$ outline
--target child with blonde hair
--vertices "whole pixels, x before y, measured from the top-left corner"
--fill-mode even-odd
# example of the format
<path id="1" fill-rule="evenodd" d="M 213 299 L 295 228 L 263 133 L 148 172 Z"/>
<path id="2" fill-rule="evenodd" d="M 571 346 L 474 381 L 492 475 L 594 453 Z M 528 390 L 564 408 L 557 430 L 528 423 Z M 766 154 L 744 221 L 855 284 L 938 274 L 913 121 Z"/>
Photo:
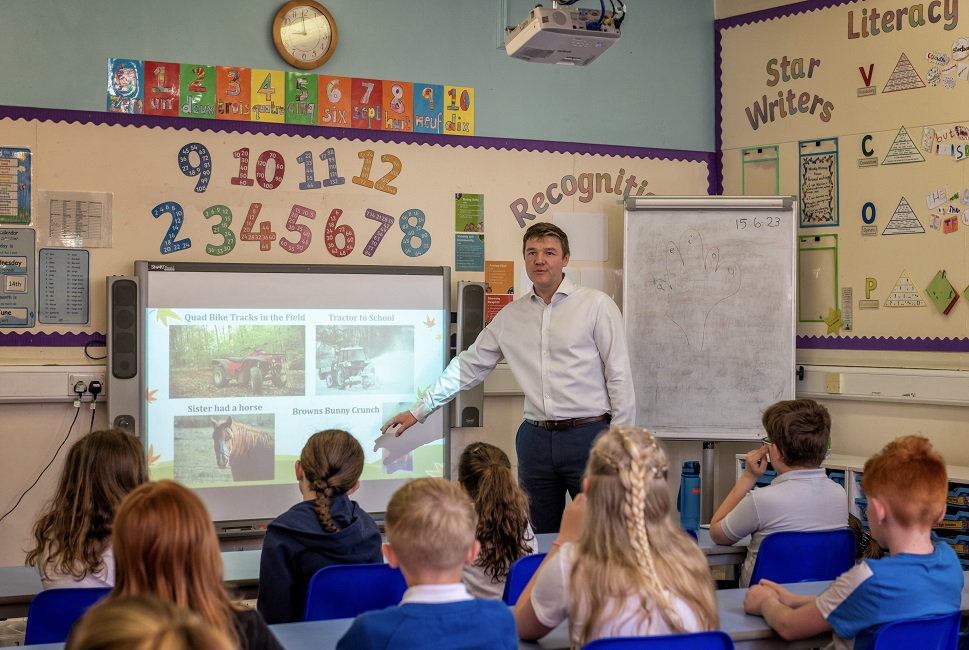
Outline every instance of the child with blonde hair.
<path id="1" fill-rule="evenodd" d="M 331 429 L 315 433 L 305 444 L 299 460 L 295 464 L 295 473 L 303 499 L 269 524 L 262 548 L 257 607 L 269 624 L 302 621 L 310 578 L 321 568 L 335 564 L 376 563 L 383 562 L 380 532 L 373 518 L 348 497 L 358 488 L 365 461 L 363 449 L 357 440 L 346 431 Z"/>
<path id="2" fill-rule="evenodd" d="M 410 481 L 395 492 L 388 505 L 385 519 L 388 543 L 383 548 L 389 564 L 400 569 L 409 585 L 399 606 L 360 614 L 337 646 L 337 650 L 420 649 L 431 647 L 441 650 L 491 650 L 501 648 L 512 650 L 518 649 L 514 618 L 503 602 L 490 599 L 474 599 L 461 582 L 462 568 L 474 561 L 480 547 L 475 535 L 477 517 L 469 497 L 458 487 L 443 479 L 423 478 Z"/>
<path id="3" fill-rule="evenodd" d="M 746 613 L 762 616 L 784 640 L 804 639 L 833 629 L 835 648 L 869 647 L 872 634 L 878 626 L 895 620 L 948 614 L 960 610 L 964 579 L 960 561 L 949 544 L 931 539 L 931 528 L 945 516 L 948 485 L 945 462 L 925 437 L 912 435 L 894 440 L 865 463 L 862 478 L 862 488 L 868 500 L 867 517 L 871 534 L 880 546 L 888 549 L 888 556 L 877 560 L 865 559 L 837 578 L 831 586 L 818 596 L 800 596 L 769 580 L 763 580 L 750 588 L 745 599 Z"/>
<path id="4" fill-rule="evenodd" d="M 43 588 L 88 587 L 113 586 L 115 581 L 115 565 L 111 539 L 116 510 L 124 497 L 149 479 L 143 446 L 135 437 L 119 429 L 92 432 L 78 440 L 69 450 L 53 496 L 37 519 L 33 527 L 34 547 L 26 554 L 26 564 L 39 567 Z"/>
<path id="5" fill-rule="evenodd" d="M 154 597 L 146 596 L 137 596 L 116 599 L 93 607 L 75 624 L 65 645 L 65 650 L 236 650 L 226 633 L 205 622 L 196 614 Z"/>
<path id="6" fill-rule="evenodd" d="M 523 556 L 537 552 L 537 543 L 528 520 L 528 500 L 515 480 L 507 454 L 497 447 L 486 442 L 473 442 L 464 449 L 458 462 L 458 483 L 472 499 L 478 518 L 476 537 L 482 548 L 473 564 L 464 566 L 463 581 L 472 595 L 479 598 L 501 598 L 509 569 L 513 562 Z"/>
<path id="7" fill-rule="evenodd" d="M 694 541 L 671 519 L 667 485 L 668 459 L 651 432 L 631 426 L 613 426 L 597 439 L 591 451 L 582 493 L 566 508 L 557 539 L 518 601 L 514 611 L 521 639 L 538 640 L 568 618 L 572 643 L 576 649 L 597 638 L 659 635 L 714 630 L 718 623 L 713 581 L 704 555 Z"/>
<path id="8" fill-rule="evenodd" d="M 145 484 L 136 489 L 122 502 L 116 518 L 114 540 L 117 569 L 116 584 L 103 603 L 130 596 L 152 596 L 194 612 L 215 628 L 226 632 L 233 644 L 242 650 L 282 650 L 259 612 L 231 601 L 224 587 L 222 558 L 214 525 L 201 499 L 186 487 L 172 481 Z"/>

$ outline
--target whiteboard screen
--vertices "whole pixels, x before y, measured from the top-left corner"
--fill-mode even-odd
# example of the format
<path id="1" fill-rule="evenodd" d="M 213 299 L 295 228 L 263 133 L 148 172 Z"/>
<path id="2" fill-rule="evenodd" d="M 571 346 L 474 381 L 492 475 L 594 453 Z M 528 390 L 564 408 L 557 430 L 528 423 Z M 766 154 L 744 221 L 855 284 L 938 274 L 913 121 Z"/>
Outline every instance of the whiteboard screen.
<path id="1" fill-rule="evenodd" d="M 761 437 L 760 413 L 773 402 L 794 397 L 795 315 L 795 233 L 796 204 L 790 197 L 637 197 L 626 200 L 625 229 L 624 309 L 628 344 L 637 398 L 637 423 L 665 437 L 719 440 L 743 440 Z"/>

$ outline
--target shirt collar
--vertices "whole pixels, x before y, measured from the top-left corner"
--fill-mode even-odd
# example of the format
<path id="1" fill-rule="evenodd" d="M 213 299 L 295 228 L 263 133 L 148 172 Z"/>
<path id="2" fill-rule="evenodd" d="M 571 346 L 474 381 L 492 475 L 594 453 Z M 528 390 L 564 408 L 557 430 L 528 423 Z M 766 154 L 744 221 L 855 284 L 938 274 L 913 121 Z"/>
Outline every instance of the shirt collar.
<path id="1" fill-rule="evenodd" d="M 561 294 L 566 297 L 576 290 L 576 285 L 570 279 L 567 274 L 563 274 L 563 279 L 553 295 L 553 302 L 558 294 Z M 542 300 L 534 291 L 534 284 L 529 294 L 530 297 L 535 299 Z"/>
<path id="2" fill-rule="evenodd" d="M 815 469 L 807 469 L 789 470 L 779 475 L 773 479 L 772 484 L 792 480 L 813 480 L 822 477 L 826 477 L 826 471 L 822 468 Z"/>
<path id="3" fill-rule="evenodd" d="M 415 585 L 406 589 L 400 604 L 415 603 L 424 603 L 435 604 L 462 601 L 473 600 L 465 585 L 460 583 Z"/>

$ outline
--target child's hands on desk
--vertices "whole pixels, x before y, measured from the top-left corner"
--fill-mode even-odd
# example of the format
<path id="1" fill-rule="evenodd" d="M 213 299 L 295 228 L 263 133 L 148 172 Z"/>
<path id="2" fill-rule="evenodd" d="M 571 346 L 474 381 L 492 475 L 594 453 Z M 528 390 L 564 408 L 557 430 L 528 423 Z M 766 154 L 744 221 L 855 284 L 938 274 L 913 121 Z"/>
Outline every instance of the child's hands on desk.
<path id="1" fill-rule="evenodd" d="M 766 471 L 769 460 L 768 454 L 770 449 L 769 445 L 765 445 L 757 449 L 751 451 L 746 454 L 745 472 L 754 478 L 755 480 L 761 477 Z"/>
<path id="2" fill-rule="evenodd" d="M 762 584 L 758 584 L 750 587 L 748 590 L 744 600 L 744 610 L 747 614 L 759 616 L 763 616 L 763 611 L 764 603 L 772 599 L 777 600 L 777 593 L 769 587 Z"/>

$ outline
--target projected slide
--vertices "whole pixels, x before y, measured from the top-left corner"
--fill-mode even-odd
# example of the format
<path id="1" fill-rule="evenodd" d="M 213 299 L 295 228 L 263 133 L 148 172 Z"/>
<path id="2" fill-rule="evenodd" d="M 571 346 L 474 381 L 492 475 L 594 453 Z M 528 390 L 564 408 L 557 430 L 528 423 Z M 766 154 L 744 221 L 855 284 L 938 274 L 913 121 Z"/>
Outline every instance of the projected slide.
<path id="1" fill-rule="evenodd" d="M 382 512 L 394 490 L 412 477 L 444 476 L 449 422 L 444 408 L 394 441 L 379 440 L 381 423 L 413 404 L 445 368 L 450 326 L 450 276 L 448 267 L 416 267 L 139 262 L 134 263 L 139 286 L 139 379 L 143 384 L 144 402 L 122 405 L 123 412 L 138 413 L 152 480 L 171 478 L 197 491 L 216 521 L 267 519 L 277 516 L 300 499 L 293 468 L 307 439 L 318 430 L 345 429 L 360 442 L 365 454 L 365 466 L 355 498 L 369 512 Z"/>

